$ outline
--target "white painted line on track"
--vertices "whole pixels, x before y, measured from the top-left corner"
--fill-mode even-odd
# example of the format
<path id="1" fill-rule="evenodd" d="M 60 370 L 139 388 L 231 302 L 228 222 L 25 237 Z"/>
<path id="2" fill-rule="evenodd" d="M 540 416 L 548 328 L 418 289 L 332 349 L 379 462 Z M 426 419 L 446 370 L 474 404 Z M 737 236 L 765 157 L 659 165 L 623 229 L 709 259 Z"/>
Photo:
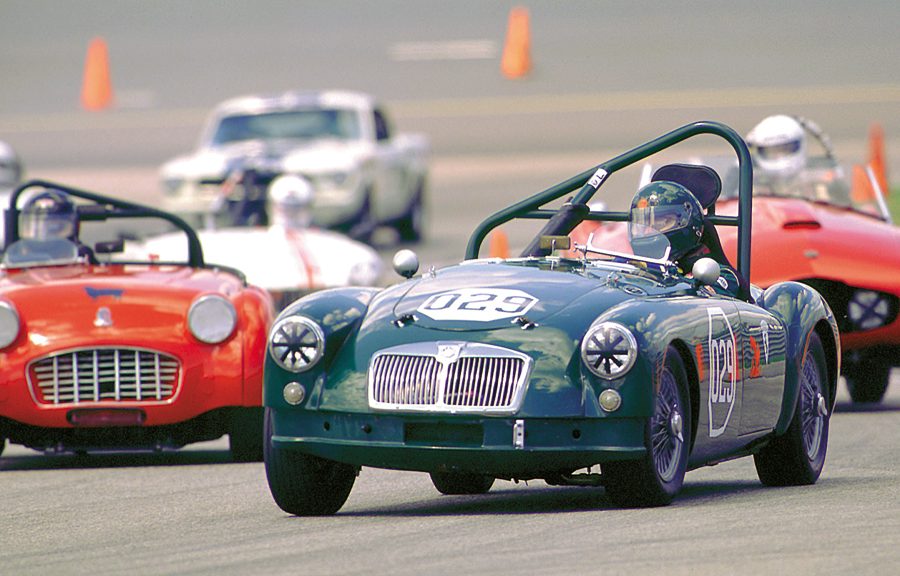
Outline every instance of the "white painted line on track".
<path id="1" fill-rule="evenodd" d="M 430 61 L 453 60 L 472 60 L 495 59 L 498 54 L 498 47 L 496 42 L 491 40 L 453 40 L 455 41 L 406 42 L 396 43 L 389 47 L 388 54 L 390 59 L 396 61 Z"/>

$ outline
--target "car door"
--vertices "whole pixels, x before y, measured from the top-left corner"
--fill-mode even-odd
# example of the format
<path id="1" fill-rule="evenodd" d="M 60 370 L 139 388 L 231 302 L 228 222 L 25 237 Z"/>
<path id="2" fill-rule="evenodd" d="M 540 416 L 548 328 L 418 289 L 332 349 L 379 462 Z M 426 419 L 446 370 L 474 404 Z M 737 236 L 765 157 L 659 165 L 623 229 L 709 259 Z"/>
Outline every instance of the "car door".
<path id="1" fill-rule="evenodd" d="M 388 119 L 381 109 L 376 108 L 372 111 L 375 130 L 376 164 L 376 192 L 378 196 L 375 207 L 376 216 L 379 221 L 389 220 L 402 216 L 410 202 L 408 187 L 406 183 L 406 160 L 404 150 L 397 146 L 395 140 L 392 136 L 391 129 Z"/>
<path id="2" fill-rule="evenodd" d="M 769 312 L 753 304 L 737 301 L 741 321 L 740 338 L 742 342 L 741 351 L 741 362 L 744 379 L 741 402 L 742 408 L 739 431 L 743 435 L 770 431 L 775 425 L 780 414 L 783 395 L 785 366 L 786 332 L 781 322 Z"/>

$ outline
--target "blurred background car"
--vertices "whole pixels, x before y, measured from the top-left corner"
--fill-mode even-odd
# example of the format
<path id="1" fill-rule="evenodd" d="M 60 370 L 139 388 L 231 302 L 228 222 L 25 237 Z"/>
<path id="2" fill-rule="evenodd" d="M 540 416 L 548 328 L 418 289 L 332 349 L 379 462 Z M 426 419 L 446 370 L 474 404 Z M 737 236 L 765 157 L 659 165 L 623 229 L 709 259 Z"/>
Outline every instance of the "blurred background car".
<path id="1" fill-rule="evenodd" d="M 363 93 L 344 91 L 320 91 L 248 96 L 227 100 L 216 107 L 210 115 L 196 151 L 164 163 L 160 172 L 164 193 L 163 207 L 176 213 L 202 215 L 210 212 L 224 184 L 239 173 L 262 189 L 281 174 L 301 175 L 313 184 L 312 220 L 314 224 L 344 231 L 357 238 L 368 240 L 376 228 L 383 225 L 392 227 L 403 241 L 417 241 L 422 238 L 429 141 L 421 134 L 394 133 L 384 108 L 372 97 Z"/>

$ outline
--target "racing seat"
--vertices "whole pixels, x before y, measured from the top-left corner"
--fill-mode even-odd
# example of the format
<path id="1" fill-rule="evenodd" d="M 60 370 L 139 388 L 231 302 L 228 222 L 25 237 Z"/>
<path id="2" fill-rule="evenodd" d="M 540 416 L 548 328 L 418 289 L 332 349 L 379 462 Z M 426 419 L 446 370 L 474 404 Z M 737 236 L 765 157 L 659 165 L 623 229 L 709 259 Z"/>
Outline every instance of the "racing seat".
<path id="1" fill-rule="evenodd" d="M 698 200 L 704 210 L 708 211 L 715 203 L 722 191 L 722 182 L 717 172 L 708 166 L 688 164 L 668 164 L 657 169 L 651 177 L 651 181 L 669 181 L 680 184 L 690 190 Z M 704 217 L 703 230 L 699 243 L 704 247 L 701 256 L 706 256 L 712 258 L 726 270 L 734 274 L 739 286 L 737 292 L 738 297 L 745 300 L 750 300 L 750 287 L 748 279 L 742 277 L 729 261 L 723 250 L 715 225 Z"/>

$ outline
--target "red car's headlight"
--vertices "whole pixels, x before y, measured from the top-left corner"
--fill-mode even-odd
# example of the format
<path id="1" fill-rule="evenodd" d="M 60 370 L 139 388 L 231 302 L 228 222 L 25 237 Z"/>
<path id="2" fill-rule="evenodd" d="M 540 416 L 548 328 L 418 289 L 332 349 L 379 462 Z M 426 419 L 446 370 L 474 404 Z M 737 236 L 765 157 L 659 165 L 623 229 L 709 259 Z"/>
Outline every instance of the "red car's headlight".
<path id="1" fill-rule="evenodd" d="M 14 342 L 18 336 L 20 328 L 20 320 L 17 312 L 14 306 L 10 303 L 4 301 L 0 301 L 0 349 L 5 348 Z"/>

